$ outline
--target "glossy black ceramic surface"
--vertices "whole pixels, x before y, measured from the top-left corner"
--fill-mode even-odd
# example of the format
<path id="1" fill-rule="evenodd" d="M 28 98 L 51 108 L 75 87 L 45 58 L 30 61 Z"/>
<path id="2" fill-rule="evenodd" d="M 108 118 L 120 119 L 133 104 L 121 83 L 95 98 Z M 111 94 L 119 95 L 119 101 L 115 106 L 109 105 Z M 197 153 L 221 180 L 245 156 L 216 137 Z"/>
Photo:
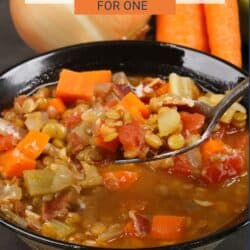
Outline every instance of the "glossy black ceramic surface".
<path id="1" fill-rule="evenodd" d="M 28 93 L 37 86 L 57 80 L 59 72 L 63 68 L 78 70 L 111 69 L 114 71 L 124 71 L 129 74 L 144 75 L 158 75 L 165 76 L 172 72 L 192 77 L 202 87 L 217 92 L 223 92 L 238 83 L 246 74 L 234 66 L 223 61 L 200 52 L 179 46 L 153 42 L 139 41 L 112 41 L 108 42 L 92 43 L 78 45 L 61 49 L 45 54 L 24 62 L 8 70 L 0 75 L 0 110 L 11 105 L 15 96 L 24 93 Z M 247 210 L 236 220 L 226 227 L 219 231 L 204 238 L 185 243 L 167 247 L 156 247 L 151 249 L 179 250 L 190 249 L 220 240 L 229 234 L 248 224 Z M 19 234 L 32 240 L 37 241 L 46 245 L 70 249 L 86 249 L 86 247 L 69 244 L 49 239 L 25 230 L 1 218 L 0 223 L 6 226 Z M 247 106 L 247 96 L 243 101 L 244 105 Z"/>

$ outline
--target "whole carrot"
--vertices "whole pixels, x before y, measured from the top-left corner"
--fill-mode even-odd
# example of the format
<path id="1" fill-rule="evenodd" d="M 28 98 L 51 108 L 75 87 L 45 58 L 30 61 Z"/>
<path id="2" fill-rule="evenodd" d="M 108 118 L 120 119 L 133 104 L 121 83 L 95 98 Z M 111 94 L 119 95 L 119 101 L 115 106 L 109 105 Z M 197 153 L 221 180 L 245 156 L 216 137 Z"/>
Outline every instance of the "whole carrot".
<path id="1" fill-rule="evenodd" d="M 176 13 L 173 15 L 158 15 L 156 18 L 156 37 L 157 41 L 166 42 L 182 45 L 204 51 L 208 51 L 204 12 L 202 6 L 197 4 L 177 4 L 176 7 Z"/>
<path id="2" fill-rule="evenodd" d="M 240 67 L 242 66 L 241 43 L 240 31 L 239 20 L 238 5 L 237 0 L 225 0 L 225 4 L 207 4 L 204 6 L 205 12 L 207 29 L 210 51 L 212 54 L 222 58 Z"/>

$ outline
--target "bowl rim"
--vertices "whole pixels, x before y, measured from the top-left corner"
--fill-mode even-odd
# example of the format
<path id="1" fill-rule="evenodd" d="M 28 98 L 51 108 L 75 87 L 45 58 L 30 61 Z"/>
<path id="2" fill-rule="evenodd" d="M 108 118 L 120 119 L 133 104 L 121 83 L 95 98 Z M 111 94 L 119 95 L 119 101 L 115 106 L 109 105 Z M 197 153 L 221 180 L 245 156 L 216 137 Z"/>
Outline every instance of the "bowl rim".
<path id="1" fill-rule="evenodd" d="M 51 55 L 55 55 L 62 52 L 66 50 L 76 49 L 82 47 L 89 47 L 100 46 L 107 45 L 105 46 L 116 45 L 127 45 L 134 46 L 132 45 L 143 46 L 153 46 L 174 48 L 181 49 L 204 55 L 204 56 L 212 58 L 232 68 L 242 74 L 248 77 L 249 73 L 246 69 L 237 66 L 226 60 L 214 55 L 210 54 L 209 53 L 192 48 L 185 46 L 172 43 L 168 43 L 148 40 L 108 40 L 106 41 L 100 41 L 81 43 L 76 44 L 68 46 L 62 47 L 52 50 L 38 54 L 34 56 L 29 57 L 15 64 L 1 71 L 0 72 L 0 78 L 4 76 L 7 73 L 15 69 L 24 64 L 32 61 L 37 59 L 41 59 Z"/>
<path id="2" fill-rule="evenodd" d="M 228 66 L 237 71 L 244 76 L 248 75 L 247 71 L 236 66 L 231 63 L 220 58 L 209 54 L 208 53 L 191 48 L 175 44 L 152 41 L 119 40 L 113 40 L 109 41 L 104 41 L 81 43 L 56 49 L 31 57 L 20 62 L 0 72 L 0 79 L 8 73 L 12 71 L 26 63 L 34 61 L 37 59 L 42 59 L 54 55 L 59 54 L 64 51 L 84 47 L 86 48 L 91 47 L 107 45 L 108 46 L 112 45 L 147 46 L 153 46 L 175 48 L 190 51 L 204 55 L 204 56 L 212 58 Z M 225 237 L 241 229 L 246 227 L 250 222 L 248 217 L 247 218 L 238 223 L 237 222 L 234 226 L 230 226 L 226 229 L 220 229 L 206 236 L 196 239 L 173 245 L 159 246 L 152 247 L 136 248 L 137 249 L 178 250 L 190 249 L 196 247 L 213 243 L 213 242 L 221 240 Z M 102 250 L 107 249 L 116 249 L 114 248 L 105 248 L 93 246 L 80 245 L 49 238 L 23 228 L 20 226 L 0 216 L 0 224 L 21 236 L 23 236 L 28 239 L 53 247 L 57 247 L 63 249 L 91 249 L 95 250 L 98 249 Z M 246 209 L 243 213 L 248 213 L 248 209 Z M 126 250 L 130 250 L 133 248 L 129 248 Z"/>

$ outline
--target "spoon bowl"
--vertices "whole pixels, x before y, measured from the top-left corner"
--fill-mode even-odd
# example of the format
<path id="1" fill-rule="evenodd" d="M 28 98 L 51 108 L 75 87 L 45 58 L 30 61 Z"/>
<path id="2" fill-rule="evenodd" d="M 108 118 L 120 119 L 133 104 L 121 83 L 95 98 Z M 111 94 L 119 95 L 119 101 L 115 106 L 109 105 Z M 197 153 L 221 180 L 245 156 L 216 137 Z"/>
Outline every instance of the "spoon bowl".
<path id="1" fill-rule="evenodd" d="M 184 147 L 177 150 L 169 151 L 159 154 L 149 158 L 142 159 L 138 158 L 126 159 L 119 159 L 114 161 L 115 164 L 120 164 L 139 163 L 148 162 L 152 161 L 159 160 L 175 156 L 186 152 L 198 146 L 206 140 L 210 136 L 219 120 L 223 115 L 228 108 L 236 101 L 247 93 L 249 86 L 249 77 L 247 77 L 228 92 L 220 102 L 215 106 L 210 106 L 200 101 L 194 101 L 192 107 L 191 106 L 192 111 L 197 112 L 202 114 L 206 117 L 205 121 L 205 125 L 203 128 L 203 132 L 200 138 L 192 144 Z"/>

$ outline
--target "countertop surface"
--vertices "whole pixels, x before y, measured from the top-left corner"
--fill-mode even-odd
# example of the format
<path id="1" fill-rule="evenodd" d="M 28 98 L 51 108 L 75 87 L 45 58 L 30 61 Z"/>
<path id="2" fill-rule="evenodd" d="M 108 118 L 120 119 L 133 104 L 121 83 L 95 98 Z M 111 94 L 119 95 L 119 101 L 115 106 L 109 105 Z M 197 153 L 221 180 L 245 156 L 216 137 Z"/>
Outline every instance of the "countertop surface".
<path id="1" fill-rule="evenodd" d="M 8 4 L 8 0 L 0 0 L 0 58 L 0 72 L 26 59 L 35 55 L 35 52 L 25 45 L 22 41 L 18 36 L 15 30 L 10 18 Z M 1 226 L 0 227 L 0 250 L 29 250 L 30 248 L 17 237 L 17 235 Z M 216 250 L 247 250 L 247 228 L 231 235 L 218 246 L 217 245 Z"/>

